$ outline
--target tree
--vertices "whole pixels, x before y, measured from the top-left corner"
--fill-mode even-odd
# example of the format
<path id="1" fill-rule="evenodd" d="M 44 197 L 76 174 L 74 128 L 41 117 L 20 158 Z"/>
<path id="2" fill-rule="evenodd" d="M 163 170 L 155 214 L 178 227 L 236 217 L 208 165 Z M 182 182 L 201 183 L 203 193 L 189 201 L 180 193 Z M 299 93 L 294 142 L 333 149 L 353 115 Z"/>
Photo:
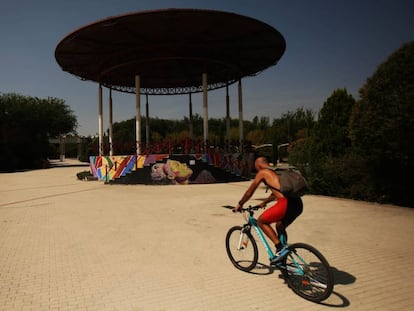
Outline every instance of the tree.
<path id="1" fill-rule="evenodd" d="M 347 160 L 346 156 L 350 151 L 351 144 L 348 135 L 348 127 L 351 111 L 355 101 L 351 95 L 347 93 L 346 89 L 336 89 L 325 102 L 319 113 L 317 122 L 309 131 L 307 135 L 299 130 L 298 134 L 302 133 L 302 137 L 298 136 L 296 140 L 290 147 L 289 159 L 291 163 L 303 170 L 306 174 L 312 191 L 319 194 L 345 196 L 349 181 L 344 177 L 342 168 L 346 167 Z"/>
<path id="2" fill-rule="evenodd" d="M 355 103 L 355 100 L 352 95 L 348 94 L 347 89 L 336 89 L 331 95 L 324 104 L 319 113 L 318 120 L 314 130 L 315 140 L 319 155 L 326 157 L 338 157 L 348 153 L 351 146 L 348 130 L 349 126 L 349 121 L 352 109 Z"/>
<path id="3" fill-rule="evenodd" d="M 414 78 L 414 41 L 404 45 L 390 56 L 385 62 L 379 65 L 376 71 L 366 82 L 360 90 L 360 99 L 353 109 L 350 124 L 350 135 L 355 152 L 366 159 L 380 199 L 400 204 L 414 205 L 414 200 L 410 194 L 411 184 L 405 180 L 401 180 L 401 174 L 412 176 L 414 165 Z"/>
<path id="4" fill-rule="evenodd" d="M 315 123 L 313 111 L 309 109 L 305 110 L 302 106 L 295 111 L 291 112 L 283 113 L 280 119 L 273 119 L 272 127 L 268 130 L 266 135 L 267 139 L 267 142 L 271 142 L 273 146 L 272 155 L 272 160 L 275 164 L 279 158 L 284 158 L 288 156 L 286 148 L 282 149 L 277 148 L 279 145 L 289 143 L 289 160 L 292 154 L 292 160 L 298 160 L 297 164 L 302 161 L 303 157 L 298 155 L 298 153 L 292 152 L 295 148 L 299 147 L 308 136 Z"/>
<path id="5" fill-rule="evenodd" d="M 252 120 L 251 124 L 254 128 L 255 129 L 259 129 L 263 130 L 269 128 L 270 126 L 270 124 L 269 117 L 261 117 L 255 116 Z"/>
<path id="6" fill-rule="evenodd" d="M 1 170 L 12 170 L 24 168 L 32 168 L 39 167 L 42 161 L 47 160 L 49 144 L 48 142 L 49 138 L 55 138 L 62 134 L 66 134 L 75 133 L 77 125 L 77 120 L 71 109 L 60 99 L 50 97 L 45 99 L 15 94 L 0 94 L 0 134 L 1 156 L 5 158 L 1 161 Z"/>
<path id="7" fill-rule="evenodd" d="M 279 119 L 274 119 L 272 125 L 272 135 L 274 139 L 278 144 L 285 143 L 293 143 L 297 138 L 305 133 L 307 135 L 314 125 L 315 122 L 314 117 L 314 113 L 312 110 L 301 107 L 296 110 L 297 111 L 283 113 Z"/>

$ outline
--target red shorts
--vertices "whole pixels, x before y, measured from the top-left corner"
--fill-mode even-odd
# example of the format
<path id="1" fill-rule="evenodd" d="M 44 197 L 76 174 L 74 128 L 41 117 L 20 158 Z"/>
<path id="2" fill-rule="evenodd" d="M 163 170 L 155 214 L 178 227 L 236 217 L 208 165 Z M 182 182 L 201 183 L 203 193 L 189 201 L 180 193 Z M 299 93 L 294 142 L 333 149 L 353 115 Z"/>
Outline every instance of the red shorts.
<path id="1" fill-rule="evenodd" d="M 283 197 L 278 199 L 276 204 L 269 208 L 261 214 L 260 218 L 263 223 L 269 224 L 274 223 L 283 219 L 285 216 L 287 210 L 287 206 L 288 202 L 287 198 Z"/>

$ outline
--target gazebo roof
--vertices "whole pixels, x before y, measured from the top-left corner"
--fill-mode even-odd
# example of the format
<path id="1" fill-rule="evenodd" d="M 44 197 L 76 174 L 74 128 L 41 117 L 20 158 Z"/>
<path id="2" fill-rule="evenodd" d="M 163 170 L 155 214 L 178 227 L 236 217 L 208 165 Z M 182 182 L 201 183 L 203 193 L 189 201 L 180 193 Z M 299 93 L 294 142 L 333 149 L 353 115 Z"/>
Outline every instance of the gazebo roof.
<path id="1" fill-rule="evenodd" d="M 141 76 L 141 94 L 178 94 L 202 91 L 202 73 L 208 73 L 208 89 L 219 88 L 232 83 L 246 76 L 254 75 L 270 66 L 275 65 L 284 53 L 286 45 L 283 36 L 275 29 L 267 24 L 252 18 L 228 12 L 196 9 L 166 9 L 138 12 L 107 18 L 85 26 L 67 35 L 56 47 L 55 58 L 62 69 L 85 80 L 90 80 L 119 91 L 135 93 L 135 75 Z"/>

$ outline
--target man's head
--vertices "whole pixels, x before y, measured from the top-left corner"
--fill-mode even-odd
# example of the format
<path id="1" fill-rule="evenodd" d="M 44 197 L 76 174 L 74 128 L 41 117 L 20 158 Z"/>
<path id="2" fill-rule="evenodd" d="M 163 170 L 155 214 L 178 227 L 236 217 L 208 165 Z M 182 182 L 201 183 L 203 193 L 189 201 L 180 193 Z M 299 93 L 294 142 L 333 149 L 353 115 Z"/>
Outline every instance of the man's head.
<path id="1" fill-rule="evenodd" d="M 268 168 L 269 166 L 269 164 L 266 158 L 264 157 L 260 157 L 255 160 L 255 167 L 257 171 L 261 170 L 262 169 Z"/>

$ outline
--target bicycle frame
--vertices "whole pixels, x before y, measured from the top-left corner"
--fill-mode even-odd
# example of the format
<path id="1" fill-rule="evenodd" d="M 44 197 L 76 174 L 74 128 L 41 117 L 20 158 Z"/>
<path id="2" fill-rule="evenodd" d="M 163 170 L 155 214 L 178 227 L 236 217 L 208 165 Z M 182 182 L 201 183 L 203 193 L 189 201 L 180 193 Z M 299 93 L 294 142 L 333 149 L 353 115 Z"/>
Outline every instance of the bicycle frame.
<path id="1" fill-rule="evenodd" d="M 252 225 L 264 246 L 271 260 L 275 255 L 266 238 L 263 232 L 259 226 L 256 219 L 253 216 L 251 211 L 249 214 L 248 223 L 242 227 L 249 230 Z M 303 275 L 305 274 L 302 268 L 301 264 L 307 264 L 298 254 L 294 254 L 297 256 L 292 256 L 290 252 L 285 256 L 290 256 L 295 267 L 288 266 L 276 265 L 280 268 L 288 270 L 299 275 Z M 283 241 L 283 238 L 279 237 L 286 248 L 288 246 L 287 242 Z M 242 246 L 242 236 L 241 234 L 239 244 L 239 250 Z M 293 257 L 297 257 L 297 260 Z"/>
<path id="2" fill-rule="evenodd" d="M 291 252 L 286 256 L 289 256 L 292 260 L 293 263 L 295 267 L 287 266 L 287 265 L 283 267 L 283 268 L 296 274 L 301 276 L 305 275 L 305 272 L 303 271 L 301 263 L 304 265 L 308 264 L 295 252 L 294 251 L 295 255 L 294 257 L 292 254 L 292 252 Z M 295 256 L 299 259 L 300 262 L 297 261 L 299 260 L 296 260 Z"/>
<path id="3" fill-rule="evenodd" d="M 231 227 L 226 236 L 226 248 L 228 256 L 235 267 L 243 271 L 248 272 L 255 268 L 259 259 L 259 254 L 257 238 L 251 229 L 253 227 L 262 244 L 266 250 L 270 260 L 270 264 L 269 269 L 275 268 L 280 270 L 287 283 L 295 293 L 304 298 L 315 302 L 319 302 L 328 298 L 332 294 L 334 283 L 333 275 L 328 262 L 320 252 L 312 246 L 304 243 L 295 243 L 288 245 L 286 237 L 287 235 L 285 228 L 278 223 L 276 228 L 280 241 L 283 246 L 282 258 L 275 258 L 274 248 L 270 240 L 265 233 L 260 227 L 257 220 L 254 216 L 254 212 L 263 208 L 258 205 L 245 208 L 240 208 L 238 211 L 243 214 L 245 221 L 244 225 Z M 252 245 L 248 247 L 249 240 Z"/>
<path id="4" fill-rule="evenodd" d="M 262 230 L 260 228 L 257 223 L 257 220 L 251 215 L 250 214 L 248 221 L 248 225 L 252 225 L 260 239 L 264 246 L 269 256 L 269 258 L 273 258 L 274 257 L 274 253 L 264 235 Z"/>

